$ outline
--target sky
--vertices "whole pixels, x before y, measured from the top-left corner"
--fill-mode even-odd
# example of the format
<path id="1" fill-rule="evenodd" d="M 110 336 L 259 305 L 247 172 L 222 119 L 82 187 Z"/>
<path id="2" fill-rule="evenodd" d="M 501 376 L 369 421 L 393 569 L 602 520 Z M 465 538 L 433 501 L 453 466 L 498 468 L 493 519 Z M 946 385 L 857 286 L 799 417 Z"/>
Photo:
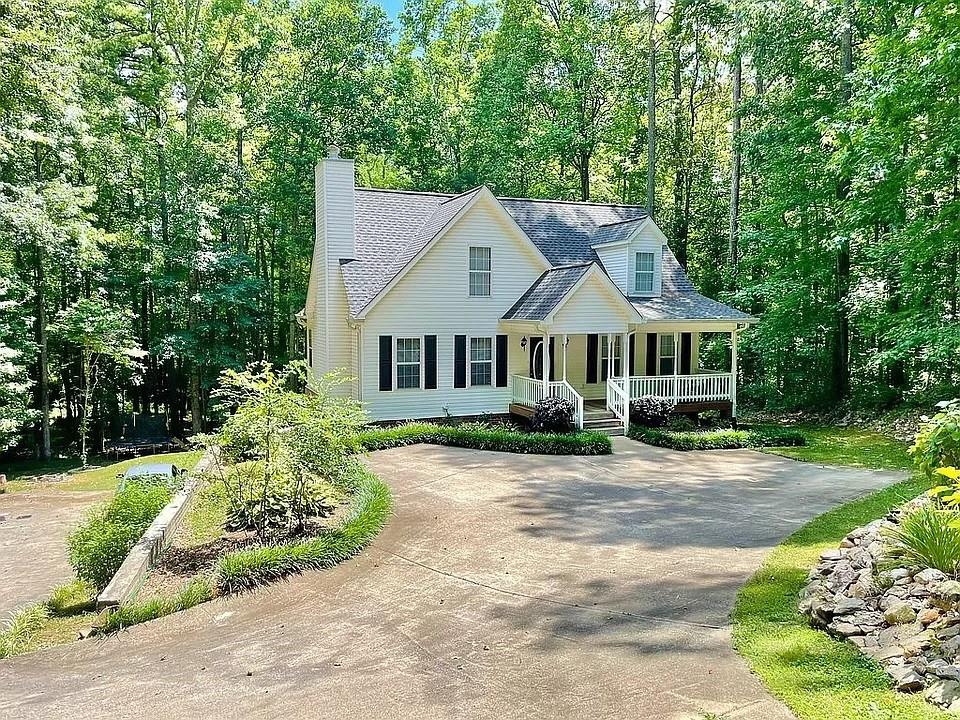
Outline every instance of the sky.
<path id="1" fill-rule="evenodd" d="M 377 0 L 377 3 L 384 9 L 391 20 L 396 20 L 396 19 L 403 8 L 403 4 L 404 0 Z"/>

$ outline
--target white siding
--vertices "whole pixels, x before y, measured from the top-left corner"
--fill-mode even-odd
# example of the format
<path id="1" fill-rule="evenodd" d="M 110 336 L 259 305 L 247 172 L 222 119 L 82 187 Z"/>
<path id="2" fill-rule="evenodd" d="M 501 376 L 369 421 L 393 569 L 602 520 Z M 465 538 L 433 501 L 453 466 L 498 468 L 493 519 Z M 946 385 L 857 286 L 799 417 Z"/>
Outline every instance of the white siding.
<path id="1" fill-rule="evenodd" d="M 626 245 L 618 245 L 611 248 L 597 248 L 596 251 L 605 271 L 624 294 L 629 294 L 627 268 Z"/>
<path id="2" fill-rule="evenodd" d="M 545 263 L 487 199 L 481 199 L 409 271 L 368 314 L 364 322 L 362 337 L 362 398 L 371 416 L 381 420 L 506 412 L 511 398 L 510 387 L 453 388 L 453 336 L 496 337 L 499 319 L 547 267 Z M 435 390 L 412 389 L 379 391 L 379 339 L 381 335 L 408 337 L 437 336 L 437 358 L 438 386 Z M 470 246 L 491 247 L 491 297 L 468 297 L 468 255 Z M 508 336 L 508 374 L 528 374 L 527 352 L 520 348 L 520 334 Z"/>

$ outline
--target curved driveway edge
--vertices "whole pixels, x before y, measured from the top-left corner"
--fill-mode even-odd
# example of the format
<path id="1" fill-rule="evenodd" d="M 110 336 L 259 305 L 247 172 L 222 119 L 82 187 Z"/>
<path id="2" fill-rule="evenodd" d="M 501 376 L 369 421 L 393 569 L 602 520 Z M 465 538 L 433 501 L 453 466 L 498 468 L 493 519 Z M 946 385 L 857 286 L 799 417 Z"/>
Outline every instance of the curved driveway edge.
<path id="1" fill-rule="evenodd" d="M 246 596 L 210 603 L 100 641 L 89 641 L 0 662 L 0 716 L 15 718 L 323 718 L 702 718 L 706 713 L 757 720 L 791 718 L 789 711 L 766 694 L 731 647 L 728 615 L 736 593 L 771 547 L 811 518 L 837 504 L 903 478 L 899 473 L 819 467 L 749 451 L 678 453 L 617 438 L 614 455 L 586 458 L 513 455 L 420 445 L 375 453 L 369 463 L 394 489 L 396 515 L 371 548 L 354 561 Z"/>

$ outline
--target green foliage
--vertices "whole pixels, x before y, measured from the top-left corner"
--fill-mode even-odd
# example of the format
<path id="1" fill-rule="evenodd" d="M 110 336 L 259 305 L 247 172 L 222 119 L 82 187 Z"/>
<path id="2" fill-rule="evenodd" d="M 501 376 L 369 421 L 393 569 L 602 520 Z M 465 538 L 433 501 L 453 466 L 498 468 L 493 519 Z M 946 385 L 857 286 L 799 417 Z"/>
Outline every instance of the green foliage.
<path id="1" fill-rule="evenodd" d="M 653 396 L 641 396 L 630 401 L 630 423 L 650 428 L 660 427 L 667 423 L 676 405 L 672 399 Z"/>
<path id="2" fill-rule="evenodd" d="M 898 526 L 888 529 L 885 533 L 887 554 L 906 566 L 919 569 L 935 568 L 949 575 L 956 577 L 960 571 L 960 512 L 940 509 L 929 504 L 901 515 Z"/>
<path id="3" fill-rule="evenodd" d="M 628 432 L 628 437 L 649 444 L 681 451 L 771 447 L 802 446 L 806 441 L 803 433 L 795 430 L 778 428 L 759 428 L 739 430 L 729 429 L 689 431 L 677 431 L 666 429 L 647 428 L 640 426 L 631 426 Z"/>
<path id="4" fill-rule="evenodd" d="M 817 563 L 821 552 L 834 548 L 849 531 L 880 517 L 923 491 L 928 485 L 927 481 L 915 479 L 889 487 L 827 512 L 801 528 L 775 549 L 748 583 L 740 589 L 732 615 L 734 646 L 769 691 L 788 705 L 800 720 L 858 720 L 871 717 L 904 720 L 939 720 L 948 716 L 924 700 L 921 695 L 908 695 L 894 691 L 885 672 L 852 644 L 837 640 L 810 625 L 797 609 L 798 595 L 806 583 L 809 569 Z"/>
<path id="5" fill-rule="evenodd" d="M 292 532 L 301 530 L 308 517 L 330 509 L 323 496 L 323 484 L 340 484 L 352 466 L 350 459 L 357 449 L 357 434 L 367 421 L 360 404 L 351 398 L 336 394 L 336 387 L 345 381 L 340 374 L 332 374 L 323 378 L 307 392 L 298 391 L 304 381 L 304 365 L 296 363 L 277 371 L 269 363 L 240 372 L 225 371 L 215 395 L 229 414 L 217 434 L 196 436 L 193 440 L 221 457 L 213 471 L 215 478 L 223 487 L 229 502 L 228 522 L 233 528 L 250 527 L 261 533 L 280 528 Z"/>
<path id="6" fill-rule="evenodd" d="M 45 604 L 52 614 L 59 616 L 67 616 L 94 609 L 97 589 L 81 579 L 77 579 L 72 582 L 55 587 Z"/>
<path id="7" fill-rule="evenodd" d="M 367 430 L 359 435 L 360 446 L 367 451 L 372 451 L 420 443 L 454 446 L 475 449 L 526 454 L 561 455 L 596 455 L 609 454 L 612 450 L 610 438 L 602 433 L 587 431 L 572 433 L 530 433 L 504 428 L 478 428 L 467 426 L 410 423 L 392 427 Z"/>
<path id="8" fill-rule="evenodd" d="M 538 432 L 551 433 L 563 433 L 568 432 L 574 427 L 574 414 L 575 410 L 573 402 L 567 399 L 558 397 L 547 397 L 537 402 L 530 425 L 532 429 Z"/>
<path id="9" fill-rule="evenodd" d="M 358 553 L 378 534 L 388 519 L 391 509 L 391 499 L 389 488 L 373 474 L 358 464 L 354 468 L 352 482 L 355 488 L 350 511 L 338 527 L 317 537 L 303 541 L 269 545 L 235 552 L 219 558 L 215 571 L 217 586 L 222 592 L 238 592 L 310 569 L 320 569 L 332 566 Z"/>
<path id="10" fill-rule="evenodd" d="M 797 428 L 806 437 L 806 445 L 791 447 L 778 447 L 766 451 L 806 462 L 830 465 L 846 465 L 858 467 L 905 470 L 913 469 L 913 465 L 905 443 L 871 430 L 857 427 L 805 426 Z"/>
<path id="11" fill-rule="evenodd" d="M 169 490 L 165 485 L 144 485 L 130 483 L 104 506 L 93 511 L 80 526 L 69 535 L 68 542 L 70 561 L 79 579 L 91 584 L 99 591 L 105 587 L 121 565 L 127 554 L 172 496 Z"/>
<path id="12" fill-rule="evenodd" d="M 96 632 L 101 635 L 119 631 L 125 628 L 188 609 L 213 598 L 213 589 L 208 579 L 201 576 L 192 580 L 173 596 L 152 598 L 143 602 L 135 602 L 123 604 L 108 613 L 103 621 L 95 627 Z"/>
<path id="13" fill-rule="evenodd" d="M 910 451 L 920 470 L 932 478 L 939 468 L 960 466 L 960 401 L 953 400 L 938 404 L 939 411 L 925 422 L 921 428 Z"/>
<path id="14" fill-rule="evenodd" d="M 42 630 L 45 622 L 50 616 L 50 609 L 44 603 L 24 608 L 18 611 L 10 618 L 5 627 L 0 633 L 0 659 L 21 653 L 30 646 L 34 639 Z"/>

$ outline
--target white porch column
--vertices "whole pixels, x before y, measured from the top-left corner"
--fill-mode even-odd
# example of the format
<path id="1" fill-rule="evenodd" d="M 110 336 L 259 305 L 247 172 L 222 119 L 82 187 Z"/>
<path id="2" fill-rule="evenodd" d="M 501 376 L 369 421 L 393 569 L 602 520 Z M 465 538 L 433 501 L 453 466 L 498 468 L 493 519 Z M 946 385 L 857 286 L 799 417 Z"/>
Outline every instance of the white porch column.
<path id="1" fill-rule="evenodd" d="M 565 332 L 562 336 L 563 349 L 562 352 L 562 377 L 563 381 L 567 381 L 567 350 L 568 336 Z"/>
<path id="2" fill-rule="evenodd" d="M 613 357 L 614 353 L 613 342 L 613 335 L 609 332 L 606 337 L 607 341 L 607 369 L 606 376 L 608 380 L 614 377 L 613 370 Z"/>
<path id="3" fill-rule="evenodd" d="M 674 332 L 674 343 L 673 392 L 674 397 L 673 398 L 675 404 L 679 402 L 679 380 L 678 380 L 681 350 L 680 349 L 680 332 Z"/>
<path id="4" fill-rule="evenodd" d="M 629 370 L 630 364 L 630 353 L 629 330 L 621 335 L 621 375 L 623 379 L 625 395 L 624 432 L 629 429 L 629 421 L 631 397 L 631 383 Z"/>
<path id="5" fill-rule="evenodd" d="M 544 334 L 542 342 L 542 377 L 543 397 L 545 398 L 549 396 L 548 390 L 549 386 L 549 360 L 548 356 L 549 350 L 549 334 Z"/>
<path id="6" fill-rule="evenodd" d="M 730 389 L 731 403 L 731 414 L 734 421 L 737 416 L 737 391 L 738 369 L 738 332 L 735 328 L 731 333 L 731 385 Z"/>

